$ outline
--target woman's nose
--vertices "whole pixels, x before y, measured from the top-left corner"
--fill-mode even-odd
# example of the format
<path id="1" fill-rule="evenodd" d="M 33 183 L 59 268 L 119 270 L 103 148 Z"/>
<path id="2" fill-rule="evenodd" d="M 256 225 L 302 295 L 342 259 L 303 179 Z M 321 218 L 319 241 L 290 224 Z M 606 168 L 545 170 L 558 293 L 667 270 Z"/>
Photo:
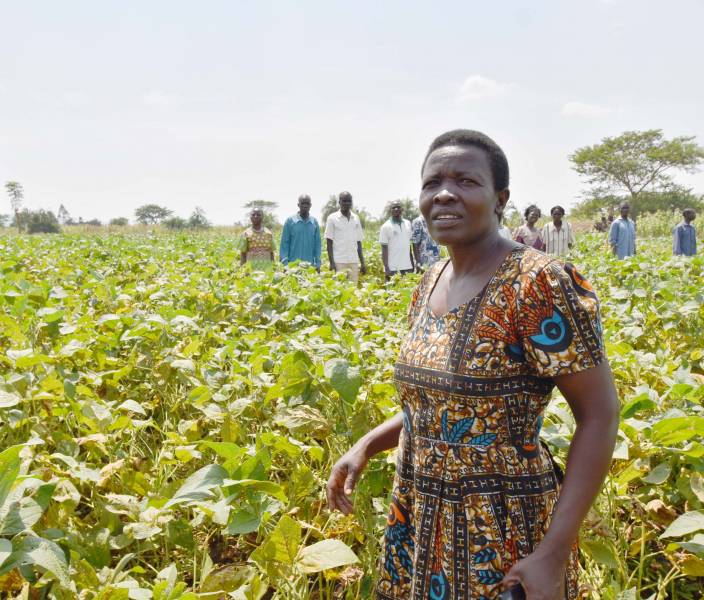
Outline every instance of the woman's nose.
<path id="1" fill-rule="evenodd" d="M 448 202 L 456 199 L 456 195 L 446 188 L 441 189 L 433 198 L 434 201 L 439 202 Z"/>

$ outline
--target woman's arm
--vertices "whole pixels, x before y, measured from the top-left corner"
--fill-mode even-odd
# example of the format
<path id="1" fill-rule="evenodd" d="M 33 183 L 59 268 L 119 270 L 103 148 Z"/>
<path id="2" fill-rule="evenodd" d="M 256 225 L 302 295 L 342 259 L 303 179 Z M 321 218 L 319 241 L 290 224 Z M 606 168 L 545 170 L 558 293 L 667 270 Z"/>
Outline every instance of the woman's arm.
<path id="1" fill-rule="evenodd" d="M 337 461 L 332 470 L 327 485 L 327 498 L 329 507 L 332 511 L 336 509 L 345 514 L 350 514 L 353 510 L 353 506 L 349 498 L 361 473 L 366 466 L 368 460 L 378 453 L 393 448 L 397 446 L 403 421 L 403 412 L 395 415 L 362 437 Z"/>
<path id="2" fill-rule="evenodd" d="M 570 445 L 566 468 L 566 476 L 548 529 L 543 539 L 533 553 L 515 564 L 503 580 L 506 587 L 520 582 L 526 590 L 528 600 L 558 600 L 563 598 L 561 587 L 564 581 L 564 573 L 571 548 L 575 541 L 581 524 L 591 505 L 601 489 L 611 461 L 619 423 L 619 404 L 610 367 L 606 360 L 594 368 L 583 372 L 556 377 L 555 382 L 570 406 L 576 421 L 576 429 Z"/>

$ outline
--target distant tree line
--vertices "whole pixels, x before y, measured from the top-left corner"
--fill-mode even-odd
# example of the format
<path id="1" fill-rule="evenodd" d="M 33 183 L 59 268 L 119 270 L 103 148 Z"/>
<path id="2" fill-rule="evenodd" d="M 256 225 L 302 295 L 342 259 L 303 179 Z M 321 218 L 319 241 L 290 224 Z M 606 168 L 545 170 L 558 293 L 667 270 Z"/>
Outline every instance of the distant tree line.
<path id="1" fill-rule="evenodd" d="M 573 169 L 584 178 L 589 187 L 571 211 L 573 217 L 591 219 L 602 209 L 614 208 L 624 200 L 628 200 L 634 213 L 649 213 L 661 210 L 681 210 L 688 207 L 704 211 L 704 196 L 696 196 L 691 190 L 676 183 L 671 175 L 673 171 L 696 172 L 704 161 L 704 148 L 696 144 L 692 135 L 666 139 L 659 128 L 645 131 L 627 131 L 615 137 L 605 137 L 597 144 L 580 148 L 569 156 Z M 62 203 L 57 214 L 42 209 L 33 211 L 23 207 L 24 189 L 18 181 L 6 181 L 5 187 L 12 211 L 11 215 L 0 215 L 0 228 L 9 225 L 27 233 L 60 231 L 62 225 L 102 226 L 101 220 L 75 221 Z M 134 211 L 135 222 L 146 225 L 161 225 L 172 230 L 203 229 L 211 226 L 203 210 L 197 206 L 187 219 L 174 215 L 172 210 L 156 204 L 145 204 Z M 257 199 L 243 204 L 248 211 L 258 207 L 264 214 L 264 225 L 272 229 L 279 226 L 275 213 L 278 203 L 269 200 Z M 358 214 L 363 227 L 379 225 L 390 217 L 390 201 L 377 219 L 362 207 L 356 206 L 352 209 Z M 415 199 L 402 198 L 403 216 L 411 221 L 419 215 L 418 204 Z M 339 208 L 337 195 L 331 195 L 321 210 L 322 223 Z M 109 220 L 111 226 L 126 226 L 129 222 L 125 216 Z"/>

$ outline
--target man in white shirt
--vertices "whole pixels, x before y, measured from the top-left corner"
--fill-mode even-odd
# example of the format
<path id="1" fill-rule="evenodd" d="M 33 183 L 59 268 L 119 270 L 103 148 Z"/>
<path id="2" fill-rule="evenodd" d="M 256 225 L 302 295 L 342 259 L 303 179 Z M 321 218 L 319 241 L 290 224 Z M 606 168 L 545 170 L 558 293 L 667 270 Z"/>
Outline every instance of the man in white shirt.
<path id="1" fill-rule="evenodd" d="M 402 205 L 400 201 L 393 201 L 390 206 L 391 217 L 381 226 L 379 236 L 382 252 L 382 260 L 387 281 L 395 274 L 399 273 L 403 275 L 413 272 L 414 268 L 411 246 L 412 232 L 412 226 L 409 220 L 402 218 Z"/>
<path id="2" fill-rule="evenodd" d="M 545 246 L 545 253 L 561 256 L 566 255 L 572 247 L 575 241 L 571 226 L 570 224 L 562 220 L 565 214 L 564 208 L 560 206 L 556 206 L 551 209 L 552 222 L 545 224 L 541 232 L 541 236 Z"/>
<path id="3" fill-rule="evenodd" d="M 360 272 L 364 275 L 366 271 L 362 248 L 363 232 L 359 217 L 351 211 L 352 203 L 352 195 L 346 191 L 339 194 L 338 200 L 340 209 L 327 217 L 325 233 L 330 269 L 337 272 L 346 272 L 349 279 L 356 283 Z"/>

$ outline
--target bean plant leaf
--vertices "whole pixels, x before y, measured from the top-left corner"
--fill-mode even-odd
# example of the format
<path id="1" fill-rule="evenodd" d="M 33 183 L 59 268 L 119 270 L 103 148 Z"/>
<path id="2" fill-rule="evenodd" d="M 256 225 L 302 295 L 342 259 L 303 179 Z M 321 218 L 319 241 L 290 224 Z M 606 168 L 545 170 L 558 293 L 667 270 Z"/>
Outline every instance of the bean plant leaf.
<path id="1" fill-rule="evenodd" d="M 340 540 L 336 539 L 326 539 L 303 548 L 300 553 L 297 559 L 297 564 L 304 573 L 313 573 L 359 562 L 359 559 L 349 546 Z"/>
<path id="2" fill-rule="evenodd" d="M 354 367 L 345 359 L 338 358 L 326 362 L 325 367 L 325 375 L 329 379 L 332 386 L 338 393 L 342 399 L 348 403 L 352 403 L 356 398 L 358 391 L 362 384 L 362 379 L 359 367 Z"/>
<path id="3" fill-rule="evenodd" d="M 694 532 L 704 529 L 704 512 L 700 511 L 690 511 L 680 516 L 668 526 L 666 530 L 660 535 L 660 538 L 674 538 L 681 537 Z"/>
<path id="4" fill-rule="evenodd" d="M 228 475 L 227 471 L 221 466 L 216 464 L 212 464 L 204 467 L 192 474 L 182 485 L 170 500 L 166 503 L 165 508 L 186 502 L 204 500 L 208 498 L 212 495 L 212 489 L 221 485 L 223 481 Z"/>
<path id="5" fill-rule="evenodd" d="M 35 565 L 52 573 L 64 587 L 69 588 L 71 586 L 67 561 L 61 548 L 55 543 L 46 539 L 35 537 L 27 537 L 23 539 L 19 548 L 13 555 L 18 564 L 23 565 Z"/>

